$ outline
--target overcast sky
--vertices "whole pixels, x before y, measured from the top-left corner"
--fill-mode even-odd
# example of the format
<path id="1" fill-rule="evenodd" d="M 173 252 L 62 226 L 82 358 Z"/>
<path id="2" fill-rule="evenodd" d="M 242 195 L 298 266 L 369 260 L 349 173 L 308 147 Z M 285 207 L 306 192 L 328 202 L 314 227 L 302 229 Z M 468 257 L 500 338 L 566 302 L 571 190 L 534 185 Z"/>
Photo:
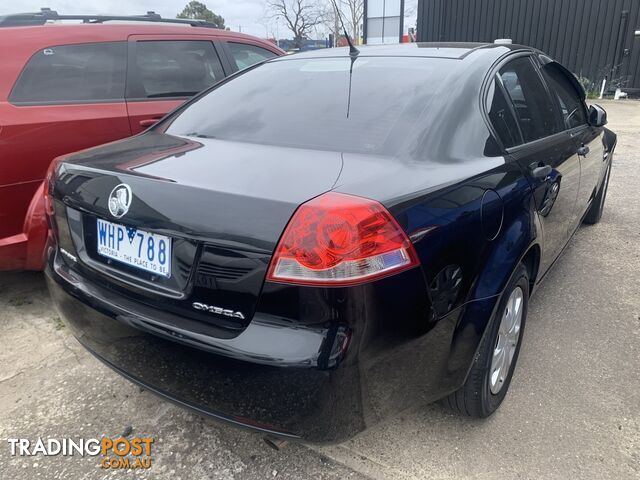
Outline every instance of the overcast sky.
<path id="1" fill-rule="evenodd" d="M 189 0 L 35 0 L 21 0 L 13 2 L 2 0 L 0 4 L 0 14 L 13 13 L 29 11 L 39 11 L 41 6 L 48 6 L 59 13 L 74 14 L 88 13 L 93 14 L 116 14 L 123 15 L 142 14 L 148 11 L 154 11 L 164 17 L 175 17 L 177 13 L 181 12 Z M 281 38 L 291 38 L 290 34 L 283 25 L 277 25 L 277 21 L 265 20 L 268 14 L 265 10 L 266 0 L 199 0 L 207 5 L 209 9 L 224 17 L 226 25 L 236 32 L 241 28 L 243 32 L 261 37 L 277 35 Z M 405 27 L 415 25 L 417 0 L 405 0 L 408 17 L 405 21 Z M 323 37 L 323 33 L 319 32 L 318 36 Z"/>

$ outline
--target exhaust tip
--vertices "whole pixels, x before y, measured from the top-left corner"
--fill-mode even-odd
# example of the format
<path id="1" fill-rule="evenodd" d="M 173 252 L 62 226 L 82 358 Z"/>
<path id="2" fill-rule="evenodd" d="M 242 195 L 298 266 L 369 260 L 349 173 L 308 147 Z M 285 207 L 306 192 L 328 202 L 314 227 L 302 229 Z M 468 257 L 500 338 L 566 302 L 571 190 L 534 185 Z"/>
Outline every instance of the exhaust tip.
<path id="1" fill-rule="evenodd" d="M 263 437 L 264 442 L 272 448 L 277 451 L 281 450 L 288 444 L 287 440 L 270 435 L 267 435 Z"/>

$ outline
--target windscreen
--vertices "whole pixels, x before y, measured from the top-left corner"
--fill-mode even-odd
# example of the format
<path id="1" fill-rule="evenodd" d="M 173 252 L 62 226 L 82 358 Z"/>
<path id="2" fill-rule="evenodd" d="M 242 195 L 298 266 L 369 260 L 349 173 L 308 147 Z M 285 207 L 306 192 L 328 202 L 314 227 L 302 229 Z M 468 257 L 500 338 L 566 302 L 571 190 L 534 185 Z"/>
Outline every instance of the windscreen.
<path id="1" fill-rule="evenodd" d="M 166 132 L 173 135 L 195 136 L 253 143 L 379 155 L 396 155 L 409 137 L 427 126 L 421 117 L 449 65 L 450 59 L 385 57 L 359 57 L 353 61 L 349 58 L 288 59 L 267 63 L 245 73 L 215 89 L 188 107 L 171 121 Z"/>

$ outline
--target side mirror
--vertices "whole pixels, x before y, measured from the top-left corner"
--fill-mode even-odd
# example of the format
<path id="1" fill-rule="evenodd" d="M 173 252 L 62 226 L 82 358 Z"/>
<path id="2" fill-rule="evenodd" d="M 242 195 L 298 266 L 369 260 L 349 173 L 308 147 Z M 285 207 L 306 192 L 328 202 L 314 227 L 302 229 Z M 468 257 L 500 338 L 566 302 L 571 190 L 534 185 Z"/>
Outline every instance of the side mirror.
<path id="1" fill-rule="evenodd" d="M 589 107 L 588 116 L 588 121 L 591 126 L 597 127 L 601 127 L 607 124 L 607 115 L 605 110 L 601 106 L 594 104 Z"/>

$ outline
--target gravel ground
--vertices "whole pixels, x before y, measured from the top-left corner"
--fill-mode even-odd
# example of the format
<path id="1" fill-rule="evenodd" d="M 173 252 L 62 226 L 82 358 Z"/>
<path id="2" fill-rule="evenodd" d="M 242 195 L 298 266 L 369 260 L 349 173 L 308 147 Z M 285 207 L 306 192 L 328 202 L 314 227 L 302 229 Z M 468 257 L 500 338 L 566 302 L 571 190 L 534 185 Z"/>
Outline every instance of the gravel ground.
<path id="1" fill-rule="evenodd" d="M 320 448 L 293 443 L 279 453 L 267 447 L 260 435 L 211 421 L 178 408 L 125 381 L 86 353 L 67 331 L 52 308 L 41 273 L 0 274 L 0 479 L 88 479 L 111 478 L 189 479 L 247 479 L 252 478 L 312 479 L 496 479 L 640 479 L 640 194 L 640 102 L 602 102 L 609 113 L 610 126 L 619 136 L 605 213 L 600 224 L 579 229 L 566 252 L 532 299 L 524 342 L 510 392 L 500 410 L 491 418 L 480 421 L 456 417 L 433 405 L 406 412 L 340 445 Z M 96 457 L 11 457 L 6 438 L 117 437 L 131 426 L 134 436 L 150 436 L 156 439 L 151 470 L 132 472 L 100 470 Z"/>

